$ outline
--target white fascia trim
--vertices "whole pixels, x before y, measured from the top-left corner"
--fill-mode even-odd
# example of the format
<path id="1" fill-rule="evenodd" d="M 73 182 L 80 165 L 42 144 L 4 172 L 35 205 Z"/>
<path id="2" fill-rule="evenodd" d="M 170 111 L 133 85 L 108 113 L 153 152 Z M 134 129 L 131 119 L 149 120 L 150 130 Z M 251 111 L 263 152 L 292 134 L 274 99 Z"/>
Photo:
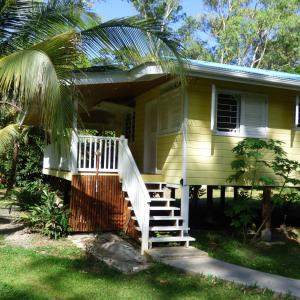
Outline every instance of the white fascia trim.
<path id="1" fill-rule="evenodd" d="M 122 83 L 140 81 L 148 81 L 166 75 L 163 71 L 161 67 L 156 65 L 141 65 L 129 71 L 116 70 L 104 72 L 96 72 L 76 73 L 74 81 L 75 85 L 90 85 L 99 84 L 118 83 Z"/>
<path id="2" fill-rule="evenodd" d="M 211 79 L 214 79 L 239 83 L 252 84 L 264 86 L 276 87 L 287 88 L 291 90 L 300 91 L 300 82 L 296 82 L 292 80 L 286 79 L 281 79 L 277 77 L 265 75 L 256 74 L 252 74 L 234 70 L 229 70 L 223 69 L 217 70 L 213 68 L 201 66 L 197 66 L 189 65 L 188 68 L 188 74 L 193 77 L 199 77 Z"/>

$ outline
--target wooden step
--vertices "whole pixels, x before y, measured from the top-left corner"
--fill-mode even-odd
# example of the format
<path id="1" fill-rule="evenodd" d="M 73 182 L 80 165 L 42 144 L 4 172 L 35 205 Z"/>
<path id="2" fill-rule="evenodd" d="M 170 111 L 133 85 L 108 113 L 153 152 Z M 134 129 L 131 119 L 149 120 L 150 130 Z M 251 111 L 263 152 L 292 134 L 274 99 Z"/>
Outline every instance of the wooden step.
<path id="1" fill-rule="evenodd" d="M 182 220 L 184 219 L 180 216 L 150 216 L 150 220 L 155 220 L 160 221 L 158 220 L 163 221 Z"/>
<path id="2" fill-rule="evenodd" d="M 146 190 L 150 193 L 162 193 L 165 191 L 162 189 L 148 189 Z"/>
<path id="3" fill-rule="evenodd" d="M 151 201 L 176 201 L 176 199 L 172 198 L 167 198 L 159 197 L 155 198 L 157 197 L 153 197 L 152 196 Z"/>
<path id="4" fill-rule="evenodd" d="M 187 231 L 191 228 L 188 227 L 178 226 L 152 226 L 154 227 L 149 227 L 149 231 Z M 141 231 L 140 227 L 136 226 L 135 229 L 139 231 Z"/>
<path id="5" fill-rule="evenodd" d="M 149 238 L 149 242 L 153 243 L 154 242 L 188 242 L 195 241 L 195 238 L 188 236 L 179 237 L 181 236 L 172 237 L 166 236 L 162 236 L 160 237 L 151 237 Z"/>
<path id="6" fill-rule="evenodd" d="M 164 211 L 178 211 L 181 209 L 177 207 L 158 206 L 151 206 L 150 209 L 152 211 L 161 211 L 159 210 Z"/>
<path id="7" fill-rule="evenodd" d="M 151 231 L 183 231 L 181 230 L 187 231 L 191 228 L 188 227 L 180 226 L 153 226 L 148 229 Z"/>

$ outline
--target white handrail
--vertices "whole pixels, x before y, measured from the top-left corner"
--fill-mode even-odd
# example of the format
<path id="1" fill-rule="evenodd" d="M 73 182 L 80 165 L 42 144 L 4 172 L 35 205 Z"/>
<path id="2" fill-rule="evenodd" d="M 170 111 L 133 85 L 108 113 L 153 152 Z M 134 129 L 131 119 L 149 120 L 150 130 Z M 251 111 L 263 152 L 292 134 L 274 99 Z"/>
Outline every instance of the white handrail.
<path id="1" fill-rule="evenodd" d="M 79 172 L 89 171 L 96 172 L 96 158 L 97 152 L 100 152 L 100 172 L 118 172 L 118 150 L 119 138 L 113 137 L 105 137 L 81 135 L 78 138 L 78 149 L 77 168 Z"/>
<path id="2" fill-rule="evenodd" d="M 119 141 L 119 174 L 122 181 L 123 190 L 127 192 L 139 226 L 141 230 L 142 237 L 141 242 L 141 250 L 142 254 L 148 249 L 149 239 L 149 226 L 150 208 L 150 204 L 151 200 L 149 194 L 130 150 L 128 146 L 127 141 L 122 135 Z"/>

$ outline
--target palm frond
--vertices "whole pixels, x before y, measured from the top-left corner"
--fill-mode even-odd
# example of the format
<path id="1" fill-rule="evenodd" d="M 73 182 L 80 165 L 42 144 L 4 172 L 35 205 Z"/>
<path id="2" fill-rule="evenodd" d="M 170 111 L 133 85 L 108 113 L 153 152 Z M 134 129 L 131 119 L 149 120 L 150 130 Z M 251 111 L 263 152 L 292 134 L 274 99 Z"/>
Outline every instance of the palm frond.
<path id="1" fill-rule="evenodd" d="M 103 23 L 81 32 L 82 40 L 81 50 L 91 57 L 104 57 L 108 54 L 113 55 L 122 49 L 130 61 L 138 63 L 144 62 L 146 57 L 148 61 L 153 61 L 162 67 L 164 71 L 174 74 L 180 75 L 182 80 L 184 80 L 184 49 L 180 46 L 180 42 L 171 33 L 161 30 L 161 23 L 153 20 L 146 20 L 136 17 L 117 19 Z M 141 60 L 136 60 L 138 56 Z"/>
<path id="2" fill-rule="evenodd" d="M 20 28 L 15 28 L 14 33 L 8 41 L 7 39 L 5 50 L 10 52 L 30 47 L 47 39 L 60 34 L 73 30 L 79 31 L 98 24 L 99 19 L 93 14 L 86 10 L 81 1 L 65 0 L 56 0 L 58 1 L 34 2 L 32 8 L 27 13 L 25 20 Z"/>
<path id="3" fill-rule="evenodd" d="M 17 124 L 10 124 L 5 127 L 0 129 L 0 154 L 5 153 L 11 146 L 14 140 L 14 139 L 18 137 L 20 133 L 19 132 L 19 128 Z"/>
<path id="4" fill-rule="evenodd" d="M 71 81 L 72 62 L 77 54 L 74 44 L 78 36 L 73 32 L 69 32 L 52 38 L 27 50 L 19 51 L 0 59 L 0 90 L 2 94 L 11 95 L 13 99 L 18 99 L 24 111 L 28 111 L 33 104 L 38 106 L 40 110 L 41 122 L 44 128 L 50 131 L 52 139 L 57 139 L 70 136 L 70 129 L 73 125 L 73 108 L 72 99 L 70 95 Z"/>
<path id="5" fill-rule="evenodd" d="M 7 39 L 25 24 L 28 18 L 29 13 L 32 9 L 34 5 L 35 1 L 23 0 L 0 0 L 0 39 L 1 43 Z"/>

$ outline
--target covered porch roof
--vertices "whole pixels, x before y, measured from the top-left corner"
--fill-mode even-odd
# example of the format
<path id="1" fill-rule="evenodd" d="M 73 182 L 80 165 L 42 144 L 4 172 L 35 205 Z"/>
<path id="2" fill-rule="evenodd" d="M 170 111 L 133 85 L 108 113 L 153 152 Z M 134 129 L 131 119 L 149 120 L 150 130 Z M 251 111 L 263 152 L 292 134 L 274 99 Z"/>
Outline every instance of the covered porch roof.
<path id="1" fill-rule="evenodd" d="M 83 105 L 79 107 L 79 116 L 85 128 L 113 130 L 116 126 L 124 114 L 133 110 L 135 97 L 149 90 L 154 87 L 162 84 L 170 79 L 169 75 L 146 81 L 128 82 L 95 83 L 93 84 L 80 84 L 78 87 L 83 97 L 84 101 Z"/>

